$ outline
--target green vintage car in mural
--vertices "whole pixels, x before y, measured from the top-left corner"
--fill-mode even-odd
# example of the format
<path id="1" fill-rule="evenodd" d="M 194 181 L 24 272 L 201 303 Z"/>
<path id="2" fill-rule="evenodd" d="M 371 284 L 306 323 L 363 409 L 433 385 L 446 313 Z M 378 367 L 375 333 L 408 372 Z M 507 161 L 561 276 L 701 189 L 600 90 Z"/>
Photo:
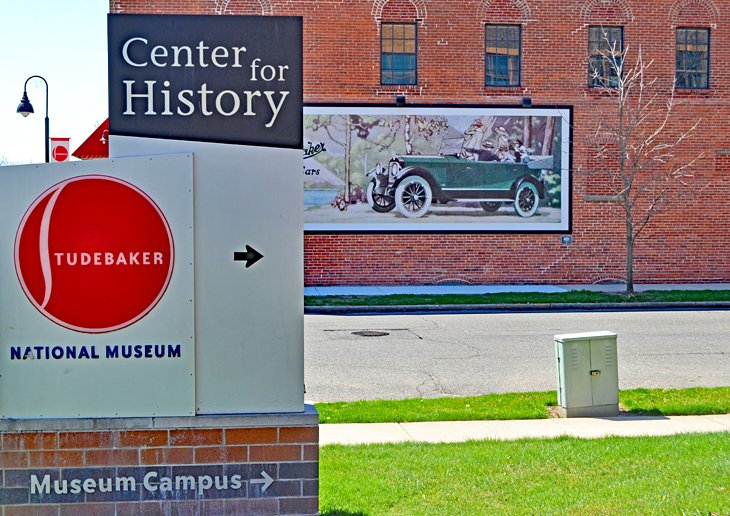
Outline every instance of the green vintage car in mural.
<path id="1" fill-rule="evenodd" d="M 522 162 L 478 161 L 470 160 L 453 155 L 419 156 L 408 155 L 394 158 L 385 167 L 379 164 L 367 174 L 372 178 L 367 188 L 368 203 L 377 212 L 385 213 L 397 208 L 402 215 L 409 218 L 416 218 L 425 215 L 434 203 L 445 204 L 454 201 L 477 202 L 486 212 L 495 212 L 503 205 L 511 204 L 519 217 L 531 217 L 536 213 L 540 200 L 545 197 L 544 181 L 547 174 L 553 171 L 553 156 L 529 156 Z"/>

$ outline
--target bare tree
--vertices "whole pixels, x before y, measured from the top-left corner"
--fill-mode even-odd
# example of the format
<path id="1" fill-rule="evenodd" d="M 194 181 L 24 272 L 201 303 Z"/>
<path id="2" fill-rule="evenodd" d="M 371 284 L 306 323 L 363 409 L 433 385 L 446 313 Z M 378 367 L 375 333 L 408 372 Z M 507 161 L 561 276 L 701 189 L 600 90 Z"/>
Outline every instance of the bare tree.
<path id="1" fill-rule="evenodd" d="M 699 152 L 687 156 L 687 152 L 681 152 L 683 146 L 700 124 L 699 119 L 687 128 L 678 128 L 673 121 L 678 101 L 675 97 L 675 84 L 663 87 L 657 77 L 650 76 L 651 61 L 645 63 L 641 46 L 632 66 L 625 66 L 630 49 L 619 49 L 615 41 L 607 41 L 607 49 L 601 52 L 601 67 L 591 71 L 592 85 L 596 87 L 610 100 L 608 109 L 595 109 L 596 127 L 586 143 L 596 152 L 593 156 L 606 180 L 610 200 L 616 203 L 625 225 L 626 265 L 626 295 L 634 294 L 634 257 L 635 243 L 655 215 L 666 209 L 683 195 L 687 195 L 686 182 L 692 175 L 691 170 L 701 156 Z"/>

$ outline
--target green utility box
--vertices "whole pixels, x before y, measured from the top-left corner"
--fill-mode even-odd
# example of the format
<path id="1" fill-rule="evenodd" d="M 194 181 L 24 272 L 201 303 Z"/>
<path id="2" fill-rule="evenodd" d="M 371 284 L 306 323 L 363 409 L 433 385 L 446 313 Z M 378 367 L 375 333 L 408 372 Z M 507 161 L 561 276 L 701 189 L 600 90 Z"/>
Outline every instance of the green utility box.
<path id="1" fill-rule="evenodd" d="M 554 338 L 557 362 L 558 400 L 558 411 L 561 417 L 598 417 L 615 416 L 619 414 L 618 397 L 617 334 L 610 332 L 598 332 L 556 335 Z"/>

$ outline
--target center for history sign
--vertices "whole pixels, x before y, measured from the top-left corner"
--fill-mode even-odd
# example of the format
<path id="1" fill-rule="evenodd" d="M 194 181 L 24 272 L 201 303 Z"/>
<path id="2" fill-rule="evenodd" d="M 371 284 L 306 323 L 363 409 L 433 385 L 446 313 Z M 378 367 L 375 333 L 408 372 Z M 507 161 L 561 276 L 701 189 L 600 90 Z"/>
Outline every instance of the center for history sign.
<path id="1" fill-rule="evenodd" d="M 302 147 L 302 52 L 301 48 L 302 22 L 300 18 L 285 17 L 109 15 L 109 68 L 111 133 L 117 135 L 294 148 Z"/>

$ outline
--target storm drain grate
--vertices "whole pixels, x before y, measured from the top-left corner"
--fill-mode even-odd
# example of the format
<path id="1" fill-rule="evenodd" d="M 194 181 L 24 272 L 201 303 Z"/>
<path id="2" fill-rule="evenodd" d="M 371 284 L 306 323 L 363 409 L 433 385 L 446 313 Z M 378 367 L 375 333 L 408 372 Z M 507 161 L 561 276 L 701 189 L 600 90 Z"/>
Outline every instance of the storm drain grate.
<path id="1" fill-rule="evenodd" d="M 367 330 L 360 330 L 351 332 L 352 335 L 364 337 L 381 337 L 390 335 L 390 333 L 385 331 Z"/>

